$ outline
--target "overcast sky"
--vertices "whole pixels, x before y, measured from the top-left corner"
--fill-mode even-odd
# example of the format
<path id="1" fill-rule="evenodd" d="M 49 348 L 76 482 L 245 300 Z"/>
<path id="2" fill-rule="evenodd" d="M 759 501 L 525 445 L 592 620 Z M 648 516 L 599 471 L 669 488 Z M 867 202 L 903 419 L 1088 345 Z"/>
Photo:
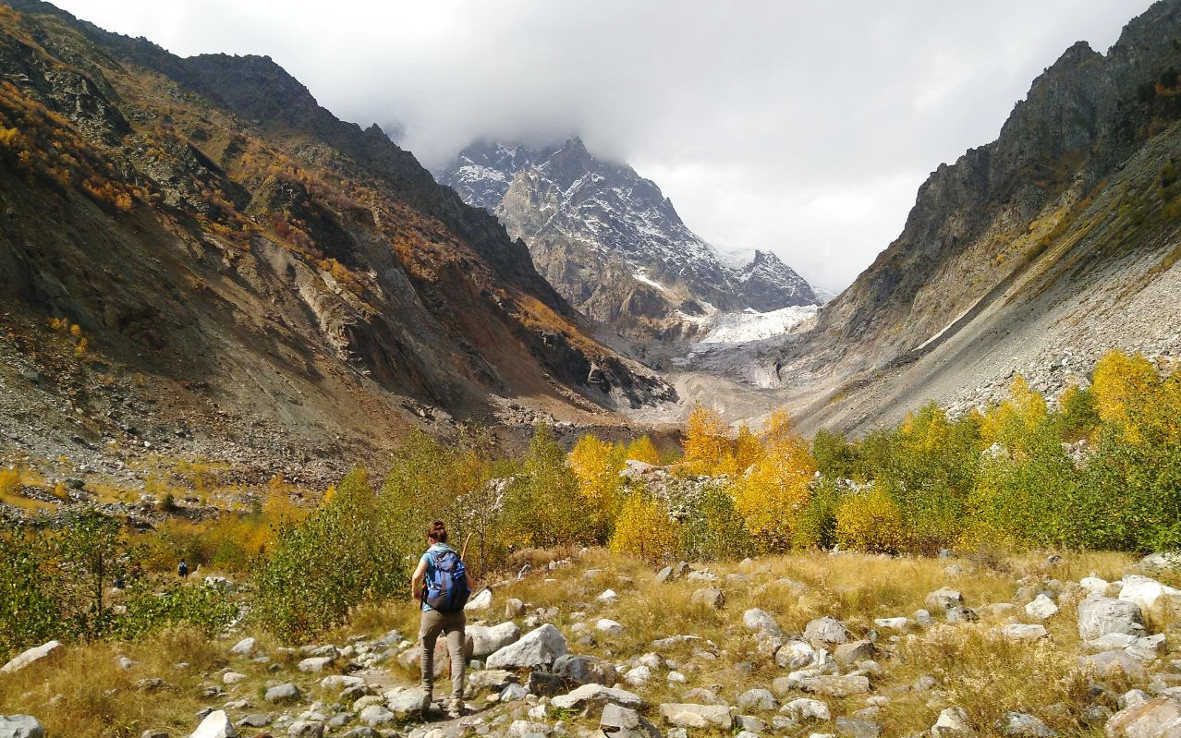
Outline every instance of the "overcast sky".
<path id="1" fill-rule="evenodd" d="M 720 248 L 772 250 L 816 285 L 843 289 L 899 234 L 920 184 L 941 162 L 954 162 L 967 148 L 993 141 L 1008 114 L 1036 76 L 1078 39 L 1105 53 L 1125 23 L 1152 4 L 1147 0 L 993 0 L 988 3 L 930 0 L 800 2 L 796 0 L 451 0 L 302 2 L 298 0 L 56 0 L 58 5 L 109 30 L 149 39 L 182 56 L 208 52 L 267 54 L 305 84 L 322 105 L 349 122 L 404 126 L 402 144 L 429 167 L 438 167 L 475 137 L 546 142 L 579 132 L 593 154 L 628 163 L 660 186 L 690 228 Z"/>

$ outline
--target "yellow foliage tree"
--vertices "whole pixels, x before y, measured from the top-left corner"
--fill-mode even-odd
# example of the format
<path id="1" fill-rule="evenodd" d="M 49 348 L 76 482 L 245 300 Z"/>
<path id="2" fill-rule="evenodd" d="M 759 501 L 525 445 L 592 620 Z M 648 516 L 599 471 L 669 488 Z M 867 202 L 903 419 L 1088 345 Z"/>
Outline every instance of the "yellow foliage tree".
<path id="1" fill-rule="evenodd" d="M 661 461 L 659 453 L 649 436 L 645 435 L 635 440 L 626 448 L 625 457 L 628 460 L 634 460 L 655 465 L 659 465 Z"/>
<path id="2" fill-rule="evenodd" d="M 798 526 L 801 513 L 811 497 L 810 483 L 817 469 L 808 441 L 790 432 L 786 414 L 778 410 L 766 427 L 756 457 L 743 476 L 732 483 L 731 492 L 737 512 L 741 515 L 748 531 L 760 539 L 768 549 L 781 550 L 789 547 Z"/>
<path id="3" fill-rule="evenodd" d="M 850 497 L 843 502 L 836 512 L 836 539 L 843 548 L 866 551 L 891 553 L 901 550 L 905 545 L 905 529 L 901 510 L 888 492 L 880 487 L 875 487 L 867 492 Z"/>
<path id="4" fill-rule="evenodd" d="M 1148 360 L 1139 354 L 1130 357 L 1117 349 L 1104 355 L 1094 369 L 1092 391 L 1095 397 L 1096 409 L 1101 420 L 1118 427 L 1129 441 L 1138 442 L 1143 438 L 1143 425 L 1150 413 L 1146 412 L 1155 404 L 1161 394 L 1162 382 L 1156 370 Z"/>
<path id="5" fill-rule="evenodd" d="M 684 442 L 684 467 L 689 473 L 706 475 L 714 473 L 715 469 L 730 453 L 730 442 L 728 436 L 728 427 L 717 412 L 698 403 L 689 415 Z"/>
<path id="6" fill-rule="evenodd" d="M 568 463 L 579 482 L 579 492 L 584 501 L 582 508 L 593 517 L 597 538 L 604 541 L 610 524 L 617 509 L 619 497 L 623 483 L 620 473 L 625 467 L 625 449 L 621 444 L 612 445 L 590 434 L 584 434 L 569 454 Z"/>
<path id="7" fill-rule="evenodd" d="M 635 492 L 626 500 L 617 519 L 609 547 L 612 552 L 631 556 L 648 561 L 657 561 L 668 555 L 674 556 L 679 554 L 680 528 L 676 522 L 670 519 L 668 511 L 659 501 L 648 498 L 641 492 Z"/>
<path id="8" fill-rule="evenodd" d="M 985 442 L 989 444 L 996 442 L 1003 444 L 1013 456 L 1021 456 L 1025 450 L 1025 439 L 1031 435 L 1047 414 L 1047 405 L 1043 397 L 1035 390 L 1031 388 L 1021 375 L 1017 375 L 1010 386 L 1009 397 L 998 406 L 989 410 L 985 415 L 981 431 Z"/>

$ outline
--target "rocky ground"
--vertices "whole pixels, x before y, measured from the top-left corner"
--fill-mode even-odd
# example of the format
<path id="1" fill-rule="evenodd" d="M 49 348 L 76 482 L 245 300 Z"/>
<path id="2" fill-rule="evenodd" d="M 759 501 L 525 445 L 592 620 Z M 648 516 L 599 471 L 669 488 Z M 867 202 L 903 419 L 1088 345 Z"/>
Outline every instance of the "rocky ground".
<path id="1" fill-rule="evenodd" d="M 445 654 L 438 653 L 435 704 L 415 685 L 419 648 L 398 629 L 379 636 L 342 632 L 340 640 L 294 649 L 231 633 L 214 645 L 221 655 L 190 684 L 200 711 L 176 715 L 169 729 L 147 726 L 147 736 L 398 736 L 402 738 L 561 738 L 565 736 L 647 738 L 731 734 L 752 738 L 766 735 L 875 737 L 880 736 L 1177 736 L 1181 729 L 1181 591 L 1166 585 L 1181 573 L 1181 556 L 1153 556 L 1125 569 L 1120 578 L 1076 575 L 1093 560 L 1052 557 L 1017 570 L 969 559 L 915 561 L 847 555 L 745 561 L 734 567 L 673 565 L 656 572 L 630 566 L 606 569 L 602 555 L 591 552 L 573 560 L 561 560 L 479 593 L 468 608 L 467 648 L 469 660 L 465 715 L 448 720 L 442 712 Z M 11 692 L 3 703 L 22 712 L 0 720 L 0 736 L 39 736 L 40 718 L 69 697 L 50 693 L 54 670 L 75 669 L 78 647 L 49 643 L 0 668 L 0 687 Z M 178 700 L 183 663 L 161 673 L 122 655 L 115 666 L 136 700 Z M 844 584 L 837 571 L 878 581 L 860 588 Z M 943 585 L 918 596 L 914 587 L 941 581 Z"/>

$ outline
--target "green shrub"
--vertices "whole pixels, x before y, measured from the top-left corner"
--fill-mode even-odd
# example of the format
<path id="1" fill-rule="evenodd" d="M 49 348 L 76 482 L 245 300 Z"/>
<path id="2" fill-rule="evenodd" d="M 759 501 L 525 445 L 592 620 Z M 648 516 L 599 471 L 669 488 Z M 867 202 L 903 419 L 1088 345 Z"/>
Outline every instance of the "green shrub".
<path id="1" fill-rule="evenodd" d="M 136 639 L 160 631 L 168 627 L 187 625 L 198 629 L 207 637 L 214 637 L 233 621 L 238 613 L 238 608 L 228 595 L 215 588 L 181 583 L 172 583 L 160 592 L 146 585 L 135 586 L 128 593 L 125 605 L 127 610 L 126 614 L 117 620 L 116 631 L 121 638 Z"/>

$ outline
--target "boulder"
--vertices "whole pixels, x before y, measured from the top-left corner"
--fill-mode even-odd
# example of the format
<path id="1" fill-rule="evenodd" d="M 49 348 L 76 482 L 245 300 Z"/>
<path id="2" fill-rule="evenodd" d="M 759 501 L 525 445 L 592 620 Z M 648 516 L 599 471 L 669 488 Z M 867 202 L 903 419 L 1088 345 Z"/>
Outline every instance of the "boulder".
<path id="1" fill-rule="evenodd" d="M 925 599 L 925 603 L 928 610 L 936 612 L 940 612 L 945 611 L 951 607 L 963 605 L 964 601 L 962 594 L 958 591 L 947 587 L 943 587 L 938 590 L 932 592 L 927 595 Z"/>
<path id="2" fill-rule="evenodd" d="M 803 634 L 804 639 L 815 646 L 828 646 L 847 643 L 852 637 L 842 622 L 829 616 L 825 616 L 811 621 L 807 625 Z"/>
<path id="3" fill-rule="evenodd" d="M 498 692 L 509 684 L 518 682 L 518 677 L 510 671 L 494 669 L 485 669 L 467 673 L 467 684 L 476 691 L 489 690 Z"/>
<path id="4" fill-rule="evenodd" d="M 286 683 L 269 688 L 264 694 L 264 701 L 277 704 L 293 703 L 301 699 L 302 694 L 298 687 L 291 683 Z"/>
<path id="5" fill-rule="evenodd" d="M 840 698 L 870 692 L 871 686 L 868 677 L 860 675 L 837 676 L 833 675 L 817 675 L 802 678 L 799 682 L 800 688 L 807 692 Z"/>
<path id="6" fill-rule="evenodd" d="M 62 649 L 62 644 L 56 640 L 52 640 L 42 645 L 27 650 L 13 658 L 0 668 L 0 674 L 14 673 L 23 669 L 34 663 L 48 658 Z"/>
<path id="7" fill-rule="evenodd" d="M 1045 627 L 1039 624 L 1010 623 L 1003 626 L 1000 630 L 1001 634 L 1006 638 L 1012 640 L 1037 640 L 1048 637 L 1048 633 Z"/>
<path id="8" fill-rule="evenodd" d="M 596 630 L 610 636 L 615 636 L 621 634 L 625 628 L 619 622 L 609 619 L 604 618 L 596 621 Z"/>
<path id="9" fill-rule="evenodd" d="M 597 602 L 606 605 L 611 605 L 615 603 L 619 600 L 619 595 L 612 589 L 606 589 L 595 598 Z"/>
<path id="10" fill-rule="evenodd" d="M 543 696 L 553 696 L 565 691 L 566 687 L 561 678 L 549 672 L 538 670 L 532 670 L 529 675 L 524 688 L 532 695 Z"/>
<path id="11" fill-rule="evenodd" d="M 1097 577 L 1084 577 L 1079 582 L 1080 588 L 1090 594 L 1106 595 L 1110 585 L 1107 581 Z"/>
<path id="12" fill-rule="evenodd" d="M 810 720 L 827 721 L 831 719 L 831 711 L 826 702 L 809 698 L 798 698 L 786 703 L 780 709 L 780 713 L 788 716 L 795 720 Z"/>
<path id="13" fill-rule="evenodd" d="M 878 738 L 881 734 L 881 727 L 878 723 L 862 719 L 840 717 L 836 721 L 837 734 L 843 738 Z"/>
<path id="14" fill-rule="evenodd" d="M 383 694 L 386 708 L 398 716 L 415 715 L 423 713 L 429 706 L 425 691 L 419 687 L 402 687 L 389 690 Z"/>
<path id="15" fill-rule="evenodd" d="M 233 738 L 239 735 L 224 710 L 216 710 L 206 716 L 189 738 Z"/>
<path id="16" fill-rule="evenodd" d="M 1181 590 L 1167 586 L 1151 578 L 1139 575 L 1130 574 L 1123 577 L 1123 585 L 1118 600 L 1136 603 L 1140 608 L 1142 613 L 1151 614 L 1163 619 L 1175 615 L 1175 611 L 1181 603 Z"/>
<path id="17" fill-rule="evenodd" d="M 239 656 L 248 656 L 252 655 L 256 647 L 257 643 L 256 639 L 252 637 L 248 637 L 241 640 L 230 649 L 231 654 Z"/>
<path id="18" fill-rule="evenodd" d="M 713 587 L 706 587 L 696 591 L 691 595 L 690 602 L 693 604 L 701 604 L 708 608 L 715 610 L 723 608 L 725 601 L 725 596 L 721 589 Z"/>
<path id="19" fill-rule="evenodd" d="M 775 661 L 779 667 L 794 670 L 818 664 L 819 652 L 809 643 L 802 641 L 789 641 L 781 646 L 776 652 Z"/>
<path id="20" fill-rule="evenodd" d="M 605 705 L 610 703 L 633 709 L 643 706 L 643 700 L 636 694 L 620 689 L 616 689 L 597 684 L 585 684 L 567 694 L 553 697 L 550 704 L 558 709 L 600 709 Z"/>
<path id="21" fill-rule="evenodd" d="M 660 738 L 660 733 L 652 724 L 643 718 L 635 710 L 610 703 L 604 706 L 600 720 L 600 729 L 607 738 Z"/>
<path id="22" fill-rule="evenodd" d="M 666 566 L 655 574 L 655 579 L 656 583 L 665 583 L 674 579 L 674 570 L 672 566 Z"/>
<path id="23" fill-rule="evenodd" d="M 529 692 L 524 686 L 514 683 L 510 683 L 501 690 L 498 695 L 498 700 L 502 703 L 506 703 L 524 699 L 529 696 Z"/>
<path id="24" fill-rule="evenodd" d="M 514 619 L 523 616 L 525 613 L 525 606 L 523 602 L 516 598 L 507 599 L 505 606 L 505 618 Z"/>
<path id="25" fill-rule="evenodd" d="M 317 720 L 296 720 L 287 727 L 287 735 L 291 738 L 322 738 L 324 731 L 324 724 Z"/>
<path id="26" fill-rule="evenodd" d="M 320 686 L 322 690 L 337 692 L 356 687 L 366 687 L 364 679 L 355 676 L 343 675 L 331 675 L 323 678 L 320 682 Z"/>
<path id="27" fill-rule="evenodd" d="M 874 620 L 874 624 L 877 628 L 900 631 L 905 631 L 912 621 L 908 618 L 904 617 L 895 617 L 891 618 L 880 618 Z"/>
<path id="28" fill-rule="evenodd" d="M 552 669 L 553 673 L 566 681 L 581 685 L 594 683 L 606 685 L 614 684 L 617 679 L 617 675 L 615 667 L 609 663 L 592 656 L 566 654 L 555 660 Z"/>
<path id="29" fill-rule="evenodd" d="M 1150 574 L 1157 573 L 1161 573 L 1181 570 L 1181 551 L 1157 552 L 1144 557 L 1137 565 L 1137 568 Z"/>
<path id="30" fill-rule="evenodd" d="M 962 606 L 951 606 L 945 612 L 945 618 L 948 623 L 976 622 L 980 617 L 973 609 Z"/>
<path id="31" fill-rule="evenodd" d="M 1056 735 L 1042 720 L 1033 715 L 1011 711 L 1007 713 L 998 722 L 997 726 L 1003 734 L 1010 736 L 1019 736 L 1023 738 L 1051 738 Z"/>
<path id="32" fill-rule="evenodd" d="M 1143 614 L 1139 605 L 1129 600 L 1115 599 L 1092 595 L 1081 601 L 1078 606 L 1078 625 L 1080 638 L 1084 640 L 1092 640 L 1111 633 L 1123 633 L 1133 635 L 1141 635 L 1145 629 Z"/>
<path id="33" fill-rule="evenodd" d="M 222 674 L 222 679 L 224 685 L 231 685 L 239 683 L 245 680 L 248 676 L 238 672 L 228 671 Z"/>
<path id="34" fill-rule="evenodd" d="M 836 647 L 834 654 L 834 659 L 839 665 L 847 667 L 854 665 L 858 662 L 872 659 L 875 654 L 874 644 L 868 640 L 859 640 L 853 642 L 841 644 Z"/>
<path id="35" fill-rule="evenodd" d="M 499 650 L 519 640 L 521 632 L 519 626 L 514 622 L 509 621 L 493 626 L 468 625 L 464 631 L 469 658 L 484 659 Z"/>
<path id="36" fill-rule="evenodd" d="M 782 636 L 782 632 L 779 626 L 770 614 L 758 608 L 753 608 L 744 612 L 743 617 L 743 626 L 749 631 L 757 633 L 761 632 L 774 636 Z"/>
<path id="37" fill-rule="evenodd" d="M 528 633 L 519 640 L 491 654 L 486 661 L 488 668 L 527 668 L 552 665 L 556 659 L 567 653 L 567 643 L 565 638 L 557 628 L 547 623 Z"/>
<path id="38" fill-rule="evenodd" d="M 974 738 L 977 734 L 971 726 L 967 712 L 961 707 L 956 706 L 942 710 L 935 724 L 930 731 L 932 738 Z"/>
<path id="39" fill-rule="evenodd" d="M 464 607 L 464 611 L 480 611 L 489 609 L 492 605 L 493 597 L 492 589 L 484 588 L 471 597 Z"/>
<path id="40" fill-rule="evenodd" d="M 1105 725 L 1106 738 L 1170 738 L 1181 734 L 1181 699 L 1174 695 L 1156 698 L 1124 709 L 1112 716 Z"/>
<path id="41" fill-rule="evenodd" d="M 766 712 L 774 710 L 777 705 L 774 695 L 768 690 L 760 688 L 757 688 L 748 690 L 737 697 L 737 707 L 744 712 Z"/>
<path id="42" fill-rule="evenodd" d="M 623 677 L 625 681 L 633 686 L 640 687 L 646 685 L 651 678 L 652 674 L 651 669 L 647 666 L 641 664 L 626 672 Z"/>
<path id="43" fill-rule="evenodd" d="M 394 723 L 397 719 L 397 715 L 385 707 L 378 705 L 370 705 L 361 710 L 358 716 L 359 721 L 365 725 L 371 727 L 375 727 Z"/>
<path id="44" fill-rule="evenodd" d="M 324 656 L 312 657 L 301 660 L 298 665 L 299 671 L 307 673 L 317 673 L 323 670 L 333 662 L 333 658 Z"/>
<path id="45" fill-rule="evenodd" d="M 19 714 L 6 717 L 0 714 L 0 738 L 44 738 L 45 734 L 44 728 L 36 718 L 30 715 Z"/>
<path id="46" fill-rule="evenodd" d="M 1143 663 L 1133 655 L 1124 650 L 1102 652 L 1097 654 L 1079 657 L 1080 668 L 1087 669 L 1093 669 L 1097 675 L 1104 676 L 1115 670 L 1123 672 L 1127 677 L 1136 678 L 1144 677 L 1146 673 Z"/>
<path id="47" fill-rule="evenodd" d="M 1036 598 L 1025 606 L 1025 611 L 1029 616 L 1039 620 L 1043 620 L 1048 618 L 1057 613 L 1059 609 L 1053 600 L 1044 594 L 1039 594 Z"/>
<path id="48" fill-rule="evenodd" d="M 728 705 L 703 705 L 687 703 L 665 703 L 659 705 L 659 712 L 670 725 L 685 728 L 702 728 L 715 727 L 729 732 L 734 722 Z"/>

